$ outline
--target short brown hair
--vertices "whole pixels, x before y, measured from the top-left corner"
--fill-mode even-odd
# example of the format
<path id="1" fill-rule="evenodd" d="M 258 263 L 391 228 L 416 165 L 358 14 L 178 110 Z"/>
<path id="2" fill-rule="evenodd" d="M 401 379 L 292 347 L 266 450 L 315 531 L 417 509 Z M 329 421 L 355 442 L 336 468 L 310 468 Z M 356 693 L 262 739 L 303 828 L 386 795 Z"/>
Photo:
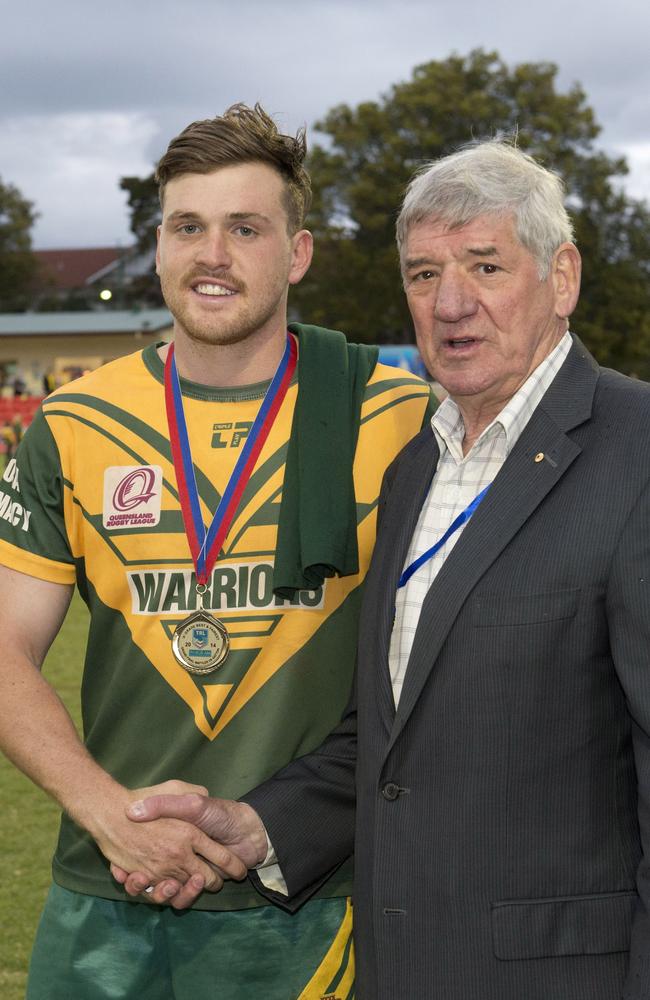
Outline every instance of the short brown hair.
<path id="1" fill-rule="evenodd" d="M 237 103 L 228 108 L 222 116 L 193 122 L 171 141 L 166 152 L 158 163 L 155 175 L 162 205 L 166 183 L 173 179 L 187 173 L 207 174 L 221 167 L 240 163 L 259 162 L 269 164 L 279 173 L 285 182 L 285 206 L 287 211 L 289 232 L 293 234 L 302 227 L 311 199 L 311 185 L 309 176 L 303 164 L 307 151 L 305 129 L 299 129 L 295 137 L 280 133 L 275 122 L 258 103 L 252 109 L 243 103 Z"/>

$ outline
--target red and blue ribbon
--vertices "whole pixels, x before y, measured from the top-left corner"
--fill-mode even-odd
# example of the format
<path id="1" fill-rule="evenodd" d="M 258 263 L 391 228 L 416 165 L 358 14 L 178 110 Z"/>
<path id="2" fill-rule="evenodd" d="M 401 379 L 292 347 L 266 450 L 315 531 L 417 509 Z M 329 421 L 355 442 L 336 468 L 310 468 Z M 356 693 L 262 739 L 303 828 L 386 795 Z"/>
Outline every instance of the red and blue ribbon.
<path id="1" fill-rule="evenodd" d="M 294 338 L 287 333 L 287 342 L 283 356 L 265 395 L 260 408 L 212 520 L 207 530 L 203 520 L 184 411 L 180 383 L 174 355 L 174 344 L 170 345 L 165 364 L 165 399 L 172 455 L 177 481 L 184 524 L 195 568 L 197 583 L 201 585 L 207 582 L 233 520 L 243 493 L 284 399 L 295 370 L 297 359 L 297 346 Z"/>

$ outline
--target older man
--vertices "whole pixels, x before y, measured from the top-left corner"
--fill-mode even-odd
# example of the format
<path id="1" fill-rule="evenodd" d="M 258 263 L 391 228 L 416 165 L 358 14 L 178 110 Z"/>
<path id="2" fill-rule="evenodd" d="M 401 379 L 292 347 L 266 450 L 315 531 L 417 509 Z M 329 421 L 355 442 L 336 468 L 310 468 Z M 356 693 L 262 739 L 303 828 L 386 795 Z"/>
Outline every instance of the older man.
<path id="1" fill-rule="evenodd" d="M 236 805 L 198 799 L 152 800 L 135 810 L 143 819 L 165 810 L 195 819 L 213 836 L 236 845 L 249 865 L 260 862 L 266 850 L 260 816 L 277 854 L 288 895 L 274 897 L 296 908 L 346 855 L 355 836 L 355 933 L 359 1000 L 613 1000 L 650 998 L 649 868 L 650 791 L 650 388 L 599 368 L 567 326 L 578 297 L 580 265 L 558 179 L 520 151 L 497 141 L 472 146 L 433 164 L 411 182 L 397 226 L 404 282 L 421 352 L 450 397 L 386 472 L 380 508 L 380 531 L 365 592 L 359 642 L 357 702 L 319 751 L 301 759 Z M 177 901 L 182 906 L 192 893 L 183 887 Z"/>

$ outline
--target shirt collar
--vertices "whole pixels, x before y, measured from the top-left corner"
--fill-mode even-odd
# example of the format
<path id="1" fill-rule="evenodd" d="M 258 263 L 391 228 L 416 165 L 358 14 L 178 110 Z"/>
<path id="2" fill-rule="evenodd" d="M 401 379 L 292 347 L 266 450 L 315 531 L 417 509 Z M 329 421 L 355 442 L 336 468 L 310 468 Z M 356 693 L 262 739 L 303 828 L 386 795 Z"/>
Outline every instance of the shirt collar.
<path id="1" fill-rule="evenodd" d="M 569 353 L 572 343 L 571 334 L 567 331 L 553 350 L 537 367 L 495 418 L 482 432 L 467 457 L 489 436 L 500 432 L 505 437 L 506 455 L 511 451 L 537 406 L 550 386 Z M 431 424 L 441 452 L 446 449 L 456 455 L 462 455 L 462 443 L 465 431 L 463 420 L 459 407 L 451 398 L 447 397 L 432 416 Z"/>

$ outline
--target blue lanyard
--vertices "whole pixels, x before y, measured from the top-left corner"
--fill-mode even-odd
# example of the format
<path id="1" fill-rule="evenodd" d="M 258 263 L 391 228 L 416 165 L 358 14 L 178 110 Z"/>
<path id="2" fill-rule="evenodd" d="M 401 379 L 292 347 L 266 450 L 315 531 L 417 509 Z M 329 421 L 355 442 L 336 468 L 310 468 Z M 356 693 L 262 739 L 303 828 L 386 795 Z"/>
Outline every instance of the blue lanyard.
<path id="1" fill-rule="evenodd" d="M 430 548 L 421 555 L 403 571 L 396 589 L 402 588 L 420 567 L 434 556 L 457 530 L 469 520 L 486 494 L 491 484 L 487 485 L 455 519 L 441 538 Z"/>

